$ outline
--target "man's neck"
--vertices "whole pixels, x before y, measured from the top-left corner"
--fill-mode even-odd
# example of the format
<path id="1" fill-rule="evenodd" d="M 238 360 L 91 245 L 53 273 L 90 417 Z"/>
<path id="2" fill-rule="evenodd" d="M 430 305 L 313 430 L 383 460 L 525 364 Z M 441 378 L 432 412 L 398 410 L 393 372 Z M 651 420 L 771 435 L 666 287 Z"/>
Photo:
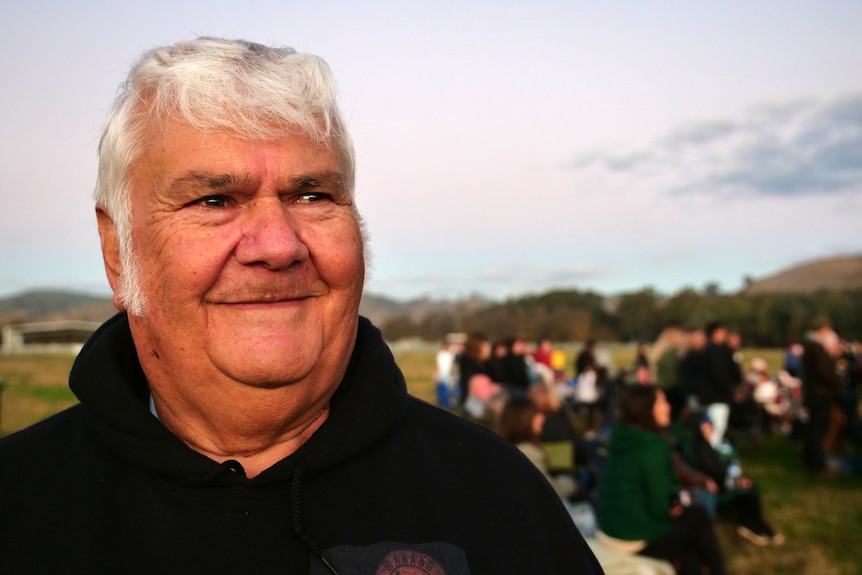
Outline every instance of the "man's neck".
<path id="1" fill-rule="evenodd" d="M 247 476 L 252 478 L 299 449 L 327 419 L 329 414 L 328 400 L 310 409 L 272 400 L 260 401 L 260 395 L 278 390 L 251 390 L 257 401 L 218 402 L 210 406 L 190 406 L 180 398 L 161 397 L 157 392 L 152 393 L 151 410 L 167 429 L 176 435 L 190 448 L 218 462 L 235 460 L 242 464 Z M 297 413 L 297 417 L 291 417 L 290 413 Z M 231 409 L 223 409 L 226 404 Z"/>

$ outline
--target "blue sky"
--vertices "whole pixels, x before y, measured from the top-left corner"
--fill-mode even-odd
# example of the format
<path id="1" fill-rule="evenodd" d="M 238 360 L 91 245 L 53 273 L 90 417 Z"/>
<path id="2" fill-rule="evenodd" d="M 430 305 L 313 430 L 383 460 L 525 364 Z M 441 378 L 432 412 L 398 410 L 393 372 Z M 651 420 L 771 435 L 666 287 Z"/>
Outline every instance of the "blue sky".
<path id="1" fill-rule="evenodd" d="M 477 293 L 498 297 L 570 287 L 612 293 L 650 286 L 667 293 L 716 281 L 726 290 L 738 289 L 744 276 L 762 276 L 798 262 L 830 255 L 862 252 L 862 4 L 855 2 L 435 2 L 166 2 L 31 2 L 0 2 L 0 195 L 0 297 L 34 287 L 63 287 L 107 294 L 91 198 L 96 172 L 96 145 L 107 108 L 133 60 L 146 48 L 203 35 L 224 36 L 290 46 L 325 57 L 337 75 L 342 105 L 357 147 L 357 200 L 370 228 L 374 261 L 367 290 L 399 298 L 422 296 L 454 297 Z"/>

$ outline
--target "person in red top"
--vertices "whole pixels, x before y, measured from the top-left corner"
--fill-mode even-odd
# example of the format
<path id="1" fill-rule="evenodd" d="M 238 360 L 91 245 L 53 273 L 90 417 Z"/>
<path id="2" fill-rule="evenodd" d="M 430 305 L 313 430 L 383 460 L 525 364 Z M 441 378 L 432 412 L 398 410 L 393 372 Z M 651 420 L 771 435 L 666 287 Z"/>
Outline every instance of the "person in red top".
<path id="1" fill-rule="evenodd" d="M 537 342 L 537 346 L 532 355 L 533 359 L 537 364 L 541 364 L 553 369 L 552 361 L 553 345 L 551 339 L 547 337 L 543 337 Z"/>

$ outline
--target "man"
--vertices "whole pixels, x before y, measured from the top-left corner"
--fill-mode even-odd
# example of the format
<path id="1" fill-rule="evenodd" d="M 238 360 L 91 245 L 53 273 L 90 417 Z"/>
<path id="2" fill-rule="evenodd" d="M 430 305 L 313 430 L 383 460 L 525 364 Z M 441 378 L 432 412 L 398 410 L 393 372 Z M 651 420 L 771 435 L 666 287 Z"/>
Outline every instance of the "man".
<path id="1" fill-rule="evenodd" d="M 728 330 L 724 325 L 718 322 L 712 322 L 705 327 L 705 334 L 707 338 L 707 344 L 703 352 L 703 376 L 698 393 L 698 402 L 705 407 L 708 415 L 713 424 L 713 433 L 710 443 L 714 448 L 718 448 L 722 442 L 727 428 L 734 388 L 741 382 L 738 367 L 733 357 L 733 352 L 727 344 Z"/>
<path id="2" fill-rule="evenodd" d="M 72 367 L 70 385 L 82 404 L 4 440 L 0 448 L 0 563 L 1 573 L 503 573 L 600 573 L 600 569 L 545 479 L 502 441 L 453 416 L 409 398 L 402 377 L 378 331 L 357 315 L 364 277 L 364 244 L 353 196 L 353 151 L 335 102 L 332 74 L 320 58 L 249 43 L 204 38 L 150 51 L 135 65 L 110 115 L 101 140 L 96 213 L 107 275 L 120 313 L 96 331 Z"/>
<path id="3" fill-rule="evenodd" d="M 836 359 L 841 353 L 840 340 L 831 327 L 831 322 L 825 318 L 817 318 L 812 324 L 812 331 L 803 344 L 803 352 L 801 360 L 801 372 L 803 384 L 804 402 L 809 415 L 804 434 L 803 461 L 807 469 L 814 473 L 830 476 L 835 473 L 827 469 L 825 450 L 825 442 L 830 426 L 834 406 L 837 402 L 842 383 L 836 368 Z"/>
<path id="4" fill-rule="evenodd" d="M 596 367 L 596 362 L 595 351 L 596 341 L 593 339 L 588 339 L 581 350 L 576 357 L 574 362 L 575 372 L 575 377 L 578 377 L 588 369 Z"/>
<path id="5" fill-rule="evenodd" d="M 703 329 L 694 329 L 686 334 L 686 351 L 679 365 L 679 373 L 680 387 L 685 397 L 685 404 L 692 410 L 700 409 L 698 393 L 704 378 L 704 351 L 706 344 L 706 336 Z"/>
<path id="6" fill-rule="evenodd" d="M 531 383 L 531 370 L 527 362 L 528 347 L 526 342 L 522 337 L 516 336 L 511 336 L 504 339 L 504 343 L 506 348 L 506 353 L 502 360 L 502 377 L 499 381 L 509 390 L 510 395 L 525 395 Z"/>

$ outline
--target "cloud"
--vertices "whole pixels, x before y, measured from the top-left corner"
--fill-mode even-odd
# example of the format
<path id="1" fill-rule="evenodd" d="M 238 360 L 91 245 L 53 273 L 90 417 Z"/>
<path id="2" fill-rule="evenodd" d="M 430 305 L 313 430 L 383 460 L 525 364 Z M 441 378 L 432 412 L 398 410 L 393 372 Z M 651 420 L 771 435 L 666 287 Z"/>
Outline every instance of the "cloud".
<path id="1" fill-rule="evenodd" d="M 735 118 L 692 122 L 677 127 L 655 141 L 648 149 L 622 151 L 593 151 L 577 156 L 569 166 L 578 170 L 597 168 L 616 175 L 652 176 L 666 179 L 665 190 L 674 194 L 701 193 L 728 195 L 755 195 L 781 197 L 848 193 L 862 191 L 862 93 L 826 102 L 797 102 L 761 105 Z"/>
<path id="2" fill-rule="evenodd" d="M 572 287 L 587 281 L 607 276 L 608 272 L 600 269 L 585 267 L 576 267 L 507 266 L 500 268 L 481 269 L 471 273 L 429 273 L 406 275 L 375 275 L 369 287 L 370 291 L 395 294 L 401 297 L 412 297 L 429 294 L 453 296 L 460 296 L 479 293 L 491 297 L 507 296 L 550 287 Z"/>
<path id="3" fill-rule="evenodd" d="M 477 280 L 484 283 L 527 283 L 536 282 L 542 284 L 572 284 L 587 279 L 591 279 L 605 275 L 602 270 L 586 267 L 545 268 L 534 266 L 511 266 L 504 268 L 496 269 L 480 272 L 473 277 Z"/>

